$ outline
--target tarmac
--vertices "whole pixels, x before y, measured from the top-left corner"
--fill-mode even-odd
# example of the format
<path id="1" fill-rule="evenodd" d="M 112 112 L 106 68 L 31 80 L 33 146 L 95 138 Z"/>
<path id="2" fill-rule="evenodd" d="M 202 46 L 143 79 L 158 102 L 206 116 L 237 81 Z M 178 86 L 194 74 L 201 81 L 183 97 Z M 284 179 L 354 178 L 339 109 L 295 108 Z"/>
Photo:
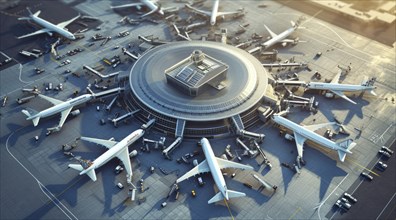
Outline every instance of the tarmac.
<path id="1" fill-rule="evenodd" d="M 265 133 L 266 137 L 261 146 L 273 167 L 263 166 L 261 156 L 254 158 L 242 157 L 241 163 L 253 166 L 255 171 L 226 170 L 225 180 L 229 189 L 246 193 L 246 197 L 236 198 L 210 205 L 206 202 L 215 195 L 216 190 L 210 173 L 202 175 L 205 183 L 203 187 L 198 186 L 197 178 L 191 178 L 179 184 L 180 194 L 176 201 L 174 195 L 167 198 L 170 188 L 178 177 L 193 168 L 192 159 L 202 161 L 204 157 L 202 152 L 185 163 L 178 164 L 175 160 L 188 153 L 199 151 L 197 140 L 187 139 L 173 152 L 171 161 L 164 158 L 159 150 L 151 148 L 151 152 L 144 152 L 140 141 L 130 146 L 129 150 L 138 149 L 138 156 L 131 159 L 134 174 L 132 183 L 137 186 L 143 178 L 145 191 L 138 189 L 135 201 L 130 201 L 124 172 L 116 175 L 113 169 L 120 163 L 114 159 L 97 170 L 98 181 L 93 182 L 86 176 L 79 176 L 77 171 L 67 168 L 68 164 L 77 162 L 62 153 L 62 144 L 72 144 L 79 136 L 121 140 L 142 125 L 133 118 L 115 128 L 109 121 L 101 127 L 99 119 L 107 119 L 126 112 L 121 101 L 108 114 L 103 107 L 110 102 L 111 98 L 78 107 L 82 114 L 68 119 L 60 132 L 45 136 L 46 128 L 56 125 L 59 119 L 58 115 L 42 120 L 36 128 L 20 111 L 27 107 L 42 111 L 51 104 L 37 97 L 25 104 L 19 106 L 14 100 L 23 96 L 20 88 L 32 88 L 35 84 L 42 93 L 60 100 L 66 100 L 71 97 L 73 92 L 85 93 L 87 85 L 94 82 L 95 76 L 82 72 L 82 65 L 96 66 L 104 64 L 99 60 L 120 54 L 120 49 L 114 49 L 116 45 L 126 46 L 132 44 L 131 52 L 144 53 L 138 47 L 137 35 L 152 35 L 162 40 L 177 41 L 168 25 L 163 21 L 156 25 L 148 22 L 134 27 L 117 23 L 123 17 L 108 8 L 115 2 L 90 0 L 86 1 L 65 1 L 65 9 L 100 18 L 103 22 L 100 31 L 93 29 L 85 33 L 86 37 L 59 49 L 60 55 L 76 47 L 85 48 L 83 52 L 67 57 L 72 63 L 63 67 L 49 54 L 29 62 L 10 65 L 0 71 L 0 96 L 8 95 L 8 101 L 5 107 L 1 107 L 0 186 L 1 199 L 0 219 L 357 219 L 395 219 L 395 155 L 385 161 L 389 167 L 382 173 L 373 167 L 380 158 L 377 153 L 382 145 L 395 147 L 395 105 L 392 99 L 395 95 L 395 70 L 396 62 L 394 49 L 379 42 L 315 17 L 318 12 L 309 15 L 274 1 L 266 2 L 267 8 L 256 7 L 261 3 L 254 1 L 221 1 L 221 10 L 230 11 L 243 7 L 248 12 L 242 19 L 219 21 L 219 25 L 214 27 L 214 32 L 219 32 L 221 27 L 226 27 L 230 36 L 239 29 L 239 24 L 249 23 L 247 31 L 239 37 L 245 41 L 254 33 L 268 37 L 263 22 L 276 33 L 280 33 L 290 27 L 290 21 L 305 15 L 304 28 L 291 35 L 305 41 L 293 46 L 277 47 L 282 62 L 293 57 L 296 62 L 306 62 L 312 70 L 282 70 L 278 72 L 273 68 L 271 74 L 280 75 L 297 72 L 301 80 L 311 81 L 314 71 L 319 71 L 325 79 L 331 79 L 338 71 L 337 66 L 346 67 L 350 65 L 353 69 L 343 78 L 343 83 L 360 83 L 365 76 L 375 76 L 378 96 L 360 95 L 351 98 L 359 104 L 353 105 L 340 98 L 327 99 L 319 94 L 304 94 L 305 98 L 315 95 L 320 110 L 315 114 L 294 107 L 288 118 L 294 122 L 307 125 L 334 121 L 334 114 L 352 133 L 348 136 L 336 134 L 336 142 L 351 138 L 358 144 L 341 164 L 336 153 L 323 148 L 306 146 L 304 152 L 305 165 L 298 174 L 280 163 L 294 164 L 297 153 L 295 144 L 284 139 L 272 122 L 258 124 L 249 131 Z M 72 154 L 93 160 L 107 149 L 79 140 Z M 220 156 L 229 143 L 233 152 L 241 154 L 242 150 L 235 142 L 235 137 L 210 139 L 215 155 Z M 359 200 L 348 212 L 342 212 L 333 205 L 344 191 L 351 193 Z M 124 62 L 115 68 L 105 67 L 104 74 L 118 71 L 129 72 L 134 62 L 123 57 Z M 99 46 L 100 41 L 89 47 L 90 37 L 97 33 L 114 37 L 105 46 Z M 278 186 L 277 190 L 269 189 L 259 190 L 259 184 L 251 175 L 256 174 L 270 184 Z M 144 136 L 157 141 L 162 135 L 167 137 L 165 145 L 169 146 L 175 138 L 153 131 Z M 64 83 L 64 91 L 44 91 L 48 82 L 55 84 Z M 190 34 L 191 38 L 198 40 L 208 31 L 207 27 Z M 368 172 L 375 178 L 371 183 L 359 177 L 362 171 Z M 132 32 L 128 37 L 120 38 L 114 36 L 123 29 Z M 175 6 L 183 7 L 182 3 L 164 2 L 163 7 Z M 56 19 L 63 20 L 74 15 L 59 13 Z M 45 72 L 39 75 L 34 74 L 34 67 L 45 68 Z M 10 35 L 18 36 L 19 30 L 14 24 Z M 125 186 L 122 190 L 115 186 L 120 181 Z M 78 75 L 64 74 L 67 68 Z M 317 52 L 323 52 L 320 58 L 314 59 Z M 210 8 L 210 2 L 199 8 Z M 196 198 L 191 195 L 192 189 L 196 191 Z M 151 166 L 155 167 L 154 174 L 149 171 Z M 245 187 L 244 183 L 250 184 L 253 188 Z M 165 200 L 168 206 L 160 207 Z M 326 129 L 322 129 L 317 132 L 323 134 Z M 39 141 L 33 140 L 37 134 Z M 235 171 L 236 177 L 230 177 Z"/>

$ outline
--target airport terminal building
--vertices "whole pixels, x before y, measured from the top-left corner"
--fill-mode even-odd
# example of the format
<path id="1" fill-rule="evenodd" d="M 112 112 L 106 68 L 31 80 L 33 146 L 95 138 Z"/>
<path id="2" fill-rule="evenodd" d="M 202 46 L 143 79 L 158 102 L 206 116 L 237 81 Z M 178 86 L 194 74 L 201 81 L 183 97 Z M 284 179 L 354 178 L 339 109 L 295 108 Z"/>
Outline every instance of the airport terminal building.
<path id="1" fill-rule="evenodd" d="M 257 109 L 267 101 L 266 96 L 268 92 L 268 73 L 257 59 L 245 51 L 235 47 L 215 42 L 199 41 L 186 41 L 161 45 L 144 53 L 136 62 L 129 73 L 129 80 L 124 99 L 130 111 L 141 109 L 135 116 L 143 122 L 156 118 L 155 129 L 169 135 L 173 135 L 177 137 L 211 137 L 226 136 L 242 129 L 247 129 L 259 121 Z"/>

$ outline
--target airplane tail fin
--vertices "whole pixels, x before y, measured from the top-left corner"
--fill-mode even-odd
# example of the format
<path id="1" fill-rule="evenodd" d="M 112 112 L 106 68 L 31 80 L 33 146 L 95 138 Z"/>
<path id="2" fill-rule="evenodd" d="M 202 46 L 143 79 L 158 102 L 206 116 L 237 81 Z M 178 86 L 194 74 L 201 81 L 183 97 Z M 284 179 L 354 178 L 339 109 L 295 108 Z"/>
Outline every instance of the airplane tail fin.
<path id="1" fill-rule="evenodd" d="M 83 167 L 79 164 L 69 164 L 68 167 L 76 170 L 81 172 L 82 170 L 83 172 Z"/>
<path id="2" fill-rule="evenodd" d="M 227 190 L 228 198 L 233 198 L 246 196 L 246 194 L 244 193 L 231 190 Z M 208 204 L 214 203 L 222 200 L 225 198 L 222 194 L 223 193 L 219 192 L 217 194 L 208 201 Z"/>
<path id="3" fill-rule="evenodd" d="M 27 120 L 32 120 L 34 126 L 37 126 L 39 122 L 40 118 L 41 117 L 35 117 L 35 114 L 36 116 L 38 112 L 32 109 L 28 108 L 26 109 L 28 110 L 22 110 L 22 113 L 26 115 L 27 116 Z"/>
<path id="4" fill-rule="evenodd" d="M 298 23 L 297 25 L 294 21 L 290 21 L 293 28 L 294 27 L 298 27 Z"/>
<path id="5" fill-rule="evenodd" d="M 346 153 L 352 153 L 351 151 L 356 145 L 357 144 L 350 139 L 349 139 L 339 143 L 338 142 L 338 146 L 344 149 L 345 150 L 338 150 L 338 152 L 339 158 L 341 162 L 344 162 L 346 155 Z"/>

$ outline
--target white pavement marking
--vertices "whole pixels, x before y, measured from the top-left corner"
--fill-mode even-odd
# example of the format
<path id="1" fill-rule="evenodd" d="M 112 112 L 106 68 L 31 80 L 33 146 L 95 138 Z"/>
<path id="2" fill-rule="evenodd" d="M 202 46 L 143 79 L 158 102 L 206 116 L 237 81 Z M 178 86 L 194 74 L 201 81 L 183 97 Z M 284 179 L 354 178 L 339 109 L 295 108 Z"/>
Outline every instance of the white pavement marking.
<path id="1" fill-rule="evenodd" d="M 70 219 L 74 219 L 78 220 L 78 218 L 61 202 L 56 198 L 56 196 L 51 193 L 49 189 L 44 186 L 25 166 L 10 152 L 8 143 L 11 136 L 16 132 L 22 129 L 22 128 L 11 133 L 7 139 L 6 143 L 6 147 L 7 151 L 15 160 L 18 163 L 35 179 L 39 186 L 41 190 L 57 207 Z M 68 214 L 66 213 L 67 211 L 68 213 Z"/>
<path id="2" fill-rule="evenodd" d="M 396 193 L 394 193 L 390 200 L 388 202 L 385 206 L 381 212 L 377 217 L 376 220 L 378 220 L 389 204 L 393 199 L 395 197 Z"/>
<path id="3" fill-rule="evenodd" d="M 317 205 L 318 218 L 321 220 L 320 211 L 320 209 L 322 206 L 327 200 L 343 182 L 349 175 L 349 172 L 342 180 L 333 190 L 327 197 L 327 198 L 320 203 L 318 207 Z"/>

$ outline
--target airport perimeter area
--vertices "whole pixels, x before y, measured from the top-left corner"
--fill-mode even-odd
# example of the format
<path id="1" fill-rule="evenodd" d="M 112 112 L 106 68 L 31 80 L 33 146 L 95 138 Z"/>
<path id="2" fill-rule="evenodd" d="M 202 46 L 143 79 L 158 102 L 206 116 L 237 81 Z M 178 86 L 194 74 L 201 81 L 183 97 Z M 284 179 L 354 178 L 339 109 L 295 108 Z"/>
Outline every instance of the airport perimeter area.
<path id="1" fill-rule="evenodd" d="M 188 117 L 178 113 L 166 112 L 161 109 L 156 112 L 151 110 L 166 101 L 151 99 L 146 102 L 130 102 L 137 82 L 129 81 L 135 64 L 142 65 L 153 60 L 159 65 L 165 62 L 167 66 L 151 70 L 152 66 L 145 67 L 151 75 L 143 75 L 162 92 L 167 90 L 155 75 L 156 69 L 165 69 L 190 53 L 165 59 L 166 51 L 158 57 L 152 58 L 159 48 L 172 48 L 171 44 L 154 47 L 138 39 L 138 35 L 157 41 L 180 42 L 170 22 L 158 16 L 149 17 L 159 22 L 144 21 L 136 25 L 119 22 L 126 16 L 138 20 L 140 11 L 133 9 L 111 10 L 110 6 L 126 4 L 130 1 L 65 1 L 59 2 L 22 2 L 14 8 L 2 9 L 1 19 L 8 22 L 7 34 L 0 38 L 3 51 L 15 60 L 0 69 L 0 97 L 8 96 L 8 102 L 1 108 L 0 199 L 0 219 L 396 219 L 396 199 L 395 154 L 388 159 L 377 152 L 385 145 L 395 151 L 395 49 L 374 38 L 368 38 L 354 32 L 359 27 L 370 31 L 371 25 L 364 25 L 307 2 L 304 10 L 298 11 L 296 6 L 283 1 L 220 1 L 219 11 L 234 11 L 243 7 L 246 14 L 240 18 L 218 19 L 215 27 L 208 24 L 188 33 L 195 45 L 206 39 L 209 45 L 221 46 L 221 28 L 227 28 L 227 48 L 252 40 L 255 35 L 259 40 L 245 49 L 230 48 L 243 54 L 270 36 L 263 24 L 278 34 L 291 27 L 290 21 L 296 21 L 303 16 L 302 26 L 289 37 L 300 39 L 296 45 L 275 46 L 280 63 L 291 62 L 308 64 L 308 68 L 275 68 L 262 70 L 270 80 L 257 87 L 259 95 L 268 97 L 262 103 L 277 103 L 270 97 L 278 97 L 271 85 L 275 78 L 294 77 L 296 72 L 300 81 L 330 81 L 340 69 L 350 69 L 341 79 L 341 84 L 359 84 L 367 77 L 376 77 L 376 96 L 365 94 L 350 96 L 356 105 L 341 98 L 328 99 L 318 92 L 304 92 L 302 88 L 291 91 L 308 99 L 313 96 L 318 104 L 317 112 L 294 106 L 286 118 L 298 124 L 309 125 L 339 121 L 349 130 L 349 135 L 339 133 L 333 138 L 336 143 L 350 138 L 357 144 L 341 163 L 336 152 L 324 147 L 304 145 L 304 165 L 296 172 L 295 168 L 297 152 L 295 142 L 285 139 L 277 125 L 269 119 L 265 122 L 259 119 L 257 94 L 250 96 L 255 100 L 245 106 L 239 104 L 235 112 L 215 113 L 213 119 Z M 147 149 L 140 139 L 129 147 L 129 153 L 136 149 L 137 155 L 131 159 L 133 173 L 132 182 L 137 189 L 132 202 L 124 171 L 116 175 L 115 169 L 121 162 L 115 158 L 96 170 L 97 182 L 67 166 L 79 162 L 64 153 L 63 145 L 75 145 L 72 154 L 81 158 L 93 160 L 106 152 L 107 148 L 81 140 L 77 140 L 80 136 L 120 141 L 152 118 L 161 119 L 156 127 L 145 133 L 144 139 L 157 140 L 166 136 L 165 147 L 170 145 L 178 138 L 177 124 L 183 124 L 182 119 L 195 119 L 185 125 L 202 130 L 222 126 L 221 135 L 207 135 L 216 157 L 224 154 L 227 145 L 231 146 L 232 161 L 252 166 L 255 170 L 224 169 L 223 174 L 228 189 L 246 193 L 245 197 L 233 198 L 212 204 L 207 203 L 218 191 L 210 173 L 202 174 L 203 187 L 194 176 L 180 183 L 177 199 L 175 193 L 168 195 L 176 180 L 194 167 L 193 160 L 203 161 L 205 157 L 198 143 L 200 135 L 184 138 L 168 159 L 153 144 Z M 56 23 L 80 14 L 100 19 L 89 22 L 83 38 L 57 48 L 60 55 L 81 47 L 81 52 L 58 61 L 50 52 L 34 59 L 17 55 L 21 48 L 13 45 L 17 39 L 11 38 L 37 30 L 38 26 L 21 25 L 17 18 L 27 15 L 26 5 L 34 12 L 40 9 L 42 17 Z M 59 123 L 59 114 L 41 120 L 36 128 L 21 111 L 27 108 L 43 110 L 52 105 L 38 96 L 25 103 L 18 104 L 15 100 L 30 96 L 21 90 L 37 87 L 41 94 L 64 101 L 72 97 L 76 90 L 79 95 L 86 94 L 89 83 L 95 93 L 102 91 L 99 87 L 108 86 L 112 87 L 123 86 L 128 89 L 115 101 L 110 111 L 104 110 L 114 97 L 93 101 L 77 107 L 81 112 L 77 117 L 69 116 L 61 130 L 46 136 L 47 129 Z M 263 142 L 259 144 L 271 166 L 264 163 L 261 154 L 255 157 L 243 156 L 244 150 L 236 141 L 238 134 L 231 120 L 233 113 L 239 113 L 247 131 L 265 135 Z M 44 51 L 53 40 L 44 34 L 22 41 L 25 49 L 39 48 Z M 102 74 L 109 74 L 120 71 L 118 78 L 106 79 L 94 86 L 99 77 L 92 73 L 86 73 L 82 66 L 103 67 Z M 358 199 L 348 212 L 334 205 L 346 191 Z M 184 19 L 194 15 L 186 10 L 183 3 L 175 1 L 160 1 L 162 7 L 178 7 L 182 10 L 175 13 Z M 218 97 L 227 91 L 228 87 L 217 91 L 212 84 L 201 97 Z M 92 45 L 91 37 L 99 33 L 113 38 L 101 47 L 101 40 Z M 147 105 L 131 117 L 116 124 L 111 120 L 140 108 L 143 104 Z M 110 59 L 118 54 L 122 61 L 114 67 L 103 62 L 104 58 Z M 123 47 L 143 60 L 135 61 L 121 51 Z M 274 188 L 263 188 L 253 175 L 258 176 Z M 375 168 L 378 161 L 384 161 L 388 166 L 383 172 Z M 45 90 L 49 83 L 63 86 L 63 90 Z M 194 7 L 210 10 L 213 2 L 208 1 Z M 74 24 L 69 28 L 73 33 L 84 28 L 81 24 Z M 230 80 L 237 74 L 232 72 L 222 85 L 235 85 Z M 370 182 L 361 176 L 362 171 L 368 173 L 375 178 Z M 270 62 L 258 56 L 254 64 Z M 336 22 L 350 22 L 351 30 Z M 44 68 L 45 72 L 36 75 L 35 67 Z M 123 30 L 131 33 L 124 37 L 116 37 Z M 323 136 L 327 128 L 322 128 L 316 132 Z M 72 60 L 70 64 L 59 66 L 66 59 Z M 321 80 L 314 77 L 315 70 L 321 74 Z M 216 56 L 222 62 L 227 63 L 226 57 Z M 244 142 L 250 147 L 251 142 L 245 137 Z M 54 13 L 60 8 L 64 8 L 65 12 Z M 376 25 L 379 39 L 382 33 Z M 175 128 L 160 130 L 169 125 Z M 181 43 L 177 43 L 176 50 L 180 50 Z M 237 34 L 243 26 L 245 32 Z M 382 26 L 384 31 L 390 26 Z M 235 37 L 241 38 L 237 44 Z M 206 123 L 198 124 L 199 119 Z M 158 112 L 164 113 L 158 118 Z M 121 190 L 118 183 L 124 186 Z"/>

